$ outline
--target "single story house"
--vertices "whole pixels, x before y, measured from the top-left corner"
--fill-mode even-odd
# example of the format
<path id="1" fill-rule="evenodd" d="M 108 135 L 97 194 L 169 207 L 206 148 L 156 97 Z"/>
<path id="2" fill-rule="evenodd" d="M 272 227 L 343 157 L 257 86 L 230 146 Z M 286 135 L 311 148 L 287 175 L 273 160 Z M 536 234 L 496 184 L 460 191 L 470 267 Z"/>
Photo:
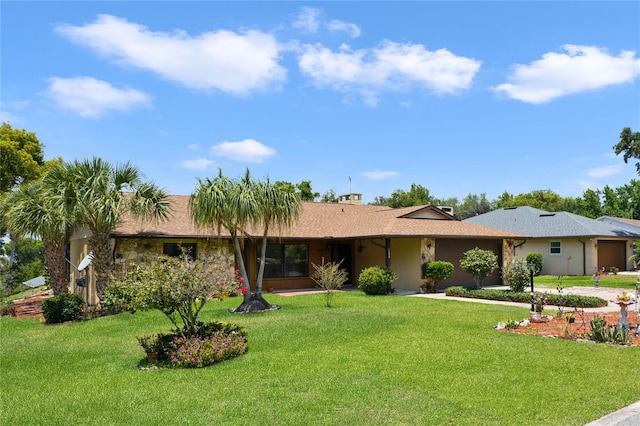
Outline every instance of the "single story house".
<path id="1" fill-rule="evenodd" d="M 357 285 L 359 272 L 368 266 L 390 266 L 399 277 L 393 286 L 398 289 L 417 291 L 421 281 L 421 264 L 428 260 L 443 260 L 454 264 L 454 276 L 438 285 L 441 289 L 451 285 L 473 285 L 473 277 L 460 269 L 459 262 L 464 252 L 475 247 L 491 250 L 498 255 L 500 265 L 508 264 L 513 257 L 515 240 L 521 241 L 524 237 L 518 233 L 458 220 L 442 209 L 430 205 L 393 209 L 385 206 L 361 205 L 359 194 L 350 194 L 340 203 L 303 202 L 299 218 L 292 227 L 270 237 L 267 249 L 267 259 L 263 287 L 276 290 L 314 288 L 312 264 L 339 260 L 350 276 L 348 284 Z M 197 258 L 204 258 L 215 252 L 225 257 L 231 267 L 235 267 L 229 232 L 223 229 L 219 237 L 214 230 L 198 229 L 189 218 L 189 196 L 174 195 L 170 197 L 173 212 L 168 220 L 159 223 L 125 217 L 111 235 L 116 274 L 125 271 L 131 262 L 140 263 L 147 262 L 162 253 L 172 255 L 179 252 L 179 247 L 188 248 Z M 256 283 L 262 229 L 250 229 L 244 236 L 244 260 L 251 285 Z M 89 251 L 87 233 L 79 232 L 71 239 L 70 250 L 72 262 L 79 262 Z M 501 274 L 497 271 L 485 280 L 485 284 L 501 284 Z M 89 289 L 93 287 L 90 267 L 88 267 Z M 73 279 L 82 274 L 75 272 Z M 97 301 L 93 293 L 90 300 Z"/>
<path id="2" fill-rule="evenodd" d="M 592 275 L 596 270 L 608 272 L 615 268 L 621 271 L 632 270 L 635 266 L 629 259 L 635 246 L 635 240 L 640 239 L 640 226 L 633 226 L 619 220 L 597 220 L 566 212 L 550 212 L 526 206 L 504 208 L 466 219 L 465 222 L 488 226 L 525 235 L 526 239 L 516 243 L 515 257 L 524 259 L 529 252 L 541 252 L 543 259 L 543 268 L 541 273 L 545 275 Z"/>

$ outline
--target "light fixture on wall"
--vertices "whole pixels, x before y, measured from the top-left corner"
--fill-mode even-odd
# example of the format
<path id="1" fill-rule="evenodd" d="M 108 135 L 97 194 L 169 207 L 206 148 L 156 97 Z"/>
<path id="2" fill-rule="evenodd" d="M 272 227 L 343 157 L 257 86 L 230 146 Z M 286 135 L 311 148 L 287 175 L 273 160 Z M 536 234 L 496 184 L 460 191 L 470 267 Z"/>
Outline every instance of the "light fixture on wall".
<path id="1" fill-rule="evenodd" d="M 361 252 L 367 247 L 363 246 L 363 245 L 361 241 L 359 241 L 357 247 L 357 251 L 359 252 Z"/>

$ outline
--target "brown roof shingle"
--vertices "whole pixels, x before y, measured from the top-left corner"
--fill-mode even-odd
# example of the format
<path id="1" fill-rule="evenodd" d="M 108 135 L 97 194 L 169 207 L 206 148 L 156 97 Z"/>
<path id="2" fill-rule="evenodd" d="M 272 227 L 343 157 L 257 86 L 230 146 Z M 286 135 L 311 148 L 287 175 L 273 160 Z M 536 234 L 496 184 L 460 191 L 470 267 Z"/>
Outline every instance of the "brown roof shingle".
<path id="1" fill-rule="evenodd" d="M 448 215 L 440 213 L 442 220 L 412 218 L 411 214 L 433 208 L 429 206 L 422 206 L 394 209 L 383 206 L 303 202 L 299 218 L 290 229 L 284 230 L 279 236 L 287 238 L 304 239 L 339 238 L 349 239 L 362 238 L 402 237 L 493 238 L 521 238 L 523 235 L 489 227 L 451 219 Z M 167 221 L 156 223 L 139 221 L 126 216 L 114 232 L 114 236 L 155 236 L 178 237 L 208 237 L 216 234 L 215 230 L 198 229 L 190 219 L 188 202 L 189 196 L 174 195 L 170 197 L 173 211 Z M 248 230 L 249 235 L 258 236 L 262 234 L 260 229 Z M 222 236 L 228 238 L 229 232 L 223 229 Z"/>

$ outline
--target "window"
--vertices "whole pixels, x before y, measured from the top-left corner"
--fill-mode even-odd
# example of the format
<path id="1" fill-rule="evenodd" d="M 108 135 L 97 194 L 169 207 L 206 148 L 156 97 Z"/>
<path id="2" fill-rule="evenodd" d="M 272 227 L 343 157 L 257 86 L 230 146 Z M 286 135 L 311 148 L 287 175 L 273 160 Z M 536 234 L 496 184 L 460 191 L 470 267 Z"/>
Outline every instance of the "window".
<path id="1" fill-rule="evenodd" d="M 265 260 L 264 278 L 302 277 L 308 277 L 308 246 L 305 244 L 267 244 Z M 261 245 L 258 246 L 257 268 L 259 268 Z"/>
<path id="2" fill-rule="evenodd" d="M 552 255 L 560 255 L 561 253 L 561 242 L 559 241 L 553 241 L 549 242 L 549 254 Z"/>
<path id="3" fill-rule="evenodd" d="M 169 256 L 174 257 L 178 257 L 182 255 L 183 251 L 192 259 L 197 259 L 197 247 L 196 243 L 163 243 L 163 254 Z"/>

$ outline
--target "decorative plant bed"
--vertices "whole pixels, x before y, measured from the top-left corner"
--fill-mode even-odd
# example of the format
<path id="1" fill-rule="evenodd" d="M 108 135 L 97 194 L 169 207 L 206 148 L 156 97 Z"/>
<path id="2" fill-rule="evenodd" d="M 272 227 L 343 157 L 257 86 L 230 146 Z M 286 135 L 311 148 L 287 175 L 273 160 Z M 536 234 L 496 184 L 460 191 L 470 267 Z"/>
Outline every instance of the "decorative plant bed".
<path id="1" fill-rule="evenodd" d="M 542 322 L 537 322 L 529 321 L 526 326 L 522 325 L 516 328 L 510 329 L 506 327 L 499 331 L 514 333 L 552 337 L 574 340 L 587 340 L 591 329 L 590 321 L 597 316 L 603 317 L 606 321 L 608 325 L 616 326 L 620 319 L 620 312 L 595 312 L 565 311 L 572 313 L 576 319 L 571 324 L 567 319 L 565 315 L 547 316 L 542 315 Z M 629 310 L 627 320 L 631 327 L 629 332 L 630 340 L 630 346 L 640 346 L 640 337 L 635 336 L 636 327 L 640 320 L 640 316 L 636 315 L 633 310 Z"/>

